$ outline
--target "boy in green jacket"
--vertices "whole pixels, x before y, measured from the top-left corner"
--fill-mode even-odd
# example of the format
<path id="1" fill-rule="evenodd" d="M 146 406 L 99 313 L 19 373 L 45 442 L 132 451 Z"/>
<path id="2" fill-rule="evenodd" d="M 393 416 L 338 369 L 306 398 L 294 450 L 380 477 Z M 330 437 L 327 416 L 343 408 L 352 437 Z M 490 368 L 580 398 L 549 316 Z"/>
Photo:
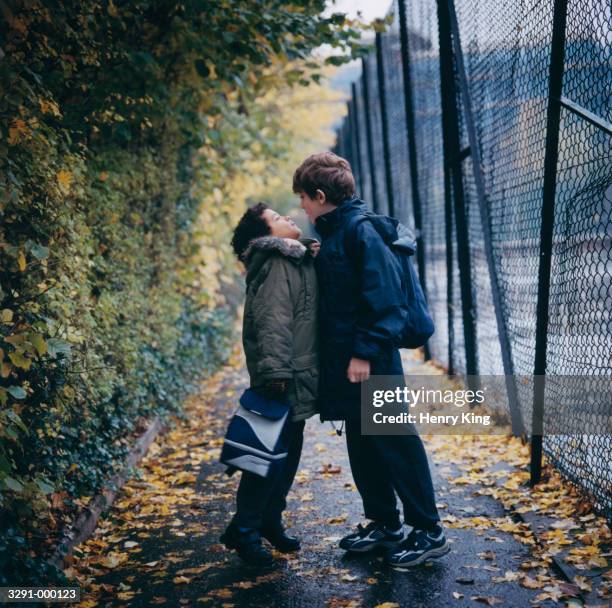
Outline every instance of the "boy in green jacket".
<path id="1" fill-rule="evenodd" d="M 285 552 L 299 550 L 299 540 L 285 534 L 281 519 L 286 503 L 286 497 L 295 477 L 301 454 L 305 420 L 316 413 L 318 378 L 317 312 L 318 304 L 317 281 L 313 263 L 314 239 L 299 239 L 301 231 L 291 219 L 280 215 L 263 203 L 258 203 L 247 210 L 235 230 L 232 242 L 233 250 L 246 267 L 246 297 L 243 326 L 243 343 L 251 387 L 263 395 L 289 404 L 291 408 L 290 436 L 288 453 L 283 470 L 272 478 L 265 478 L 243 470 L 237 494 L 237 512 L 220 540 L 229 548 L 235 549 L 243 560 L 253 565 L 270 566 L 274 564 L 273 555 L 262 545 L 261 538 L 265 538 L 278 550 Z"/>

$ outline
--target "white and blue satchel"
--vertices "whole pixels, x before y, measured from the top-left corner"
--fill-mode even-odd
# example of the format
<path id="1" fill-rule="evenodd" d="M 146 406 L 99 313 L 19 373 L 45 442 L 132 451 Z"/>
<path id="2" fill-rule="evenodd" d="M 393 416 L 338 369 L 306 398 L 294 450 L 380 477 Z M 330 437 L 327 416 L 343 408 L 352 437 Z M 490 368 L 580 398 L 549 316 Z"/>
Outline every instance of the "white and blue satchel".
<path id="1" fill-rule="evenodd" d="M 227 466 L 229 475 L 236 469 L 248 471 L 263 477 L 267 477 L 283 464 L 287 454 L 287 434 L 290 417 L 290 407 L 286 404 L 266 398 L 251 388 L 245 390 L 240 399 L 240 404 L 233 416 L 227 430 L 221 454 L 220 461 Z"/>

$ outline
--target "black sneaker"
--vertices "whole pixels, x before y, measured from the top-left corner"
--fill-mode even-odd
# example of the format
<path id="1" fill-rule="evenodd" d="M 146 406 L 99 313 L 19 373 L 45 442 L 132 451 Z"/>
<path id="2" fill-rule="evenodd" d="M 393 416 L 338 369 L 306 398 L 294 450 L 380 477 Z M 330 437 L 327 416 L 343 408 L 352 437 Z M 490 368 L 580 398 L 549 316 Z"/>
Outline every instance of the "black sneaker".
<path id="1" fill-rule="evenodd" d="M 450 546 L 448 543 L 442 526 L 438 524 L 435 532 L 424 530 L 413 529 L 404 542 L 387 554 L 387 561 L 390 566 L 397 570 L 406 570 L 424 563 L 429 559 L 441 557 L 450 551 Z"/>
<path id="2" fill-rule="evenodd" d="M 261 568 L 273 568 L 276 564 L 272 554 L 262 545 L 260 533 L 256 529 L 239 530 L 231 524 L 220 538 L 220 541 L 227 547 L 225 548 L 236 550 L 239 556 L 246 564 Z"/>
<path id="3" fill-rule="evenodd" d="M 394 531 L 381 524 L 372 522 L 365 527 L 358 525 L 357 531 L 342 538 L 339 543 L 340 548 L 346 551 L 359 553 L 371 551 L 381 547 L 389 549 L 398 546 L 406 537 L 405 531 L 403 526 Z"/>

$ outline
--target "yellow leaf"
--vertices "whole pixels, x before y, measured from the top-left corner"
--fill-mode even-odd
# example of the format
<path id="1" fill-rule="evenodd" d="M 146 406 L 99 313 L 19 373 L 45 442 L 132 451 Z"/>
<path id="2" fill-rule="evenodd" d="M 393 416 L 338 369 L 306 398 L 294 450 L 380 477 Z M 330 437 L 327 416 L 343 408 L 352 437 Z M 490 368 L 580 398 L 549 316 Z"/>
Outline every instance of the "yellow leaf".
<path id="1" fill-rule="evenodd" d="M 18 265 L 20 271 L 25 271 L 27 265 L 26 260 L 24 253 L 21 250 L 18 255 L 17 261 Z"/>
<path id="2" fill-rule="evenodd" d="M 1 313 L 0 317 L 3 323 L 10 324 L 12 320 L 13 316 L 13 311 L 9 309 L 3 309 Z"/>
<path id="3" fill-rule="evenodd" d="M 465 484 L 465 485 L 473 483 L 473 482 L 470 478 L 463 476 L 449 480 L 453 483 L 459 485 Z"/>
<path id="4" fill-rule="evenodd" d="M 61 113 L 58 105 L 56 102 L 42 99 L 39 102 L 40 109 L 43 114 L 52 114 L 57 117 L 61 117 Z"/>
<path id="5" fill-rule="evenodd" d="M 72 174 L 68 171 L 64 170 L 60 170 L 57 174 L 56 177 L 61 190 L 65 192 L 69 191 L 73 178 Z"/>
<path id="6" fill-rule="evenodd" d="M 103 567 L 111 569 L 115 568 L 121 564 L 128 560 L 128 556 L 125 554 L 115 552 L 111 552 L 106 556 L 102 558 L 98 561 L 98 564 Z"/>
<path id="7" fill-rule="evenodd" d="M 183 576 L 177 576 L 172 579 L 173 584 L 185 584 L 191 582 L 191 579 L 187 577 Z"/>
<path id="8" fill-rule="evenodd" d="M 194 574 L 200 574 L 205 571 L 206 571 L 215 566 L 213 563 L 209 563 L 202 566 L 182 569 L 177 571 L 177 575 Z"/>
<path id="9" fill-rule="evenodd" d="M 9 358 L 16 367 L 23 369 L 27 371 L 31 367 L 32 360 L 25 357 L 19 352 L 13 352 L 9 354 Z"/>
<path id="10" fill-rule="evenodd" d="M 12 123 L 9 129 L 9 134 L 8 141 L 9 145 L 16 145 L 28 134 L 28 130 L 25 122 L 21 119 L 13 119 Z"/>
<path id="11" fill-rule="evenodd" d="M 543 587 L 544 587 L 544 583 L 542 583 L 531 578 L 527 576 L 524 576 L 520 582 L 521 586 L 522 586 L 529 589 L 539 589 Z"/>

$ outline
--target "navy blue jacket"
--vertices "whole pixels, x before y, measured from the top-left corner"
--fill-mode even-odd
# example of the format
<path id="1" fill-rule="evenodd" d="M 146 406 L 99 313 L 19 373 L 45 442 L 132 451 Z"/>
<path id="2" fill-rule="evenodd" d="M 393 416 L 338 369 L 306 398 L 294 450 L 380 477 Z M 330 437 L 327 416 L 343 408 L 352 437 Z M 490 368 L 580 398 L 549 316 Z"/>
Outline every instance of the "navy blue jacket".
<path id="1" fill-rule="evenodd" d="M 366 212 L 364 202 L 355 197 L 345 201 L 334 210 L 317 218 L 315 227 L 322 240 L 320 251 L 315 260 L 320 292 L 319 326 L 320 330 L 320 384 L 319 389 L 321 420 L 341 420 L 360 417 L 360 383 L 349 383 L 347 372 L 350 359 L 354 357 L 370 360 L 372 375 L 403 375 L 399 352 L 394 344 L 404 325 L 408 312 L 401 290 L 401 268 L 395 256 L 370 221 L 363 221 L 349 227 L 352 216 Z M 389 241 L 398 237 L 395 227 L 389 221 Z"/>

